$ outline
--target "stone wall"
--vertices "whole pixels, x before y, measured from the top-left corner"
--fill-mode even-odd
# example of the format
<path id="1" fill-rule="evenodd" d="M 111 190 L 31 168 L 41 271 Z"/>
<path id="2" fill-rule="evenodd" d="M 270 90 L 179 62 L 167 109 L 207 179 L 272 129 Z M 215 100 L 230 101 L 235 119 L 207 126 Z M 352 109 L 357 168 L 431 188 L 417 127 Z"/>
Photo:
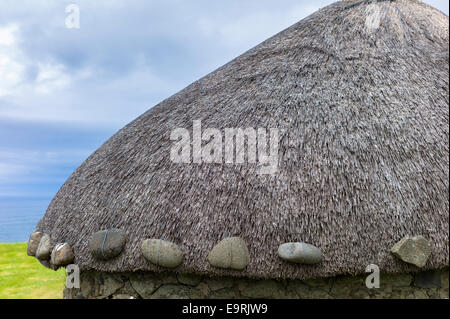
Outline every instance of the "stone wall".
<path id="1" fill-rule="evenodd" d="M 384 298 L 399 299 L 412 298 L 421 299 L 449 297 L 449 282 L 448 269 L 438 271 L 431 271 L 414 274 L 380 275 L 380 289 L 368 289 L 365 285 L 365 276 L 350 277 L 344 276 L 325 279 L 305 280 L 253 280 L 224 277 L 218 278 L 201 277 L 192 275 L 184 275 L 172 273 L 107 273 L 90 271 L 80 273 L 80 289 L 64 289 L 64 298 L 97 298 L 128 299 L 144 298 L 155 299 L 175 298 L 179 299 L 188 298 L 196 299 L 203 298 L 223 299 L 272 298 L 296 299 L 301 298 L 311 299 L 338 298 Z"/>

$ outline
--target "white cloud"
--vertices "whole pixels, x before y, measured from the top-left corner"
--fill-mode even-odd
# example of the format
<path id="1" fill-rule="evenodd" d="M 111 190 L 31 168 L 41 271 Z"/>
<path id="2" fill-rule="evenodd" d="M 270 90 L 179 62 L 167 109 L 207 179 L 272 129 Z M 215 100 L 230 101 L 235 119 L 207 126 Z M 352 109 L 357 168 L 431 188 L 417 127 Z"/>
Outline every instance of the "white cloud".
<path id="1" fill-rule="evenodd" d="M 17 25 L 7 25 L 9 26 L 1 27 L 0 30 L 0 46 L 12 46 L 15 42 L 14 32 L 15 34 L 17 31 Z"/>
<path id="2" fill-rule="evenodd" d="M 73 77 L 67 71 L 64 65 L 48 61 L 36 63 L 37 75 L 35 79 L 31 81 L 26 81 L 25 76 L 26 69 L 33 64 L 30 57 L 25 56 L 21 50 L 19 44 L 18 37 L 20 33 L 20 29 L 18 24 L 9 25 L 0 28 L 0 97 L 5 96 L 11 96 L 13 101 L 15 96 L 24 96 L 50 94 L 56 91 L 60 91 L 70 86 Z M 86 76 L 84 71 L 79 74 Z"/>
<path id="3" fill-rule="evenodd" d="M 229 46 L 235 46 L 244 47 L 249 45 L 247 44 L 256 45 L 283 30 L 289 27 L 320 8 L 317 6 L 296 6 L 292 9 L 284 13 L 280 12 L 276 13 L 265 11 L 258 12 L 243 16 L 238 20 L 226 25 L 220 29 L 221 37 Z"/>
<path id="4" fill-rule="evenodd" d="M 91 150 L 69 149 L 57 149 L 59 150 L 45 151 L 13 150 L 7 151 L 0 151 L 0 185 L 34 180 L 33 173 L 42 173 L 46 167 L 53 166 L 57 166 L 63 164 L 79 164 L 90 155 Z"/>
<path id="5" fill-rule="evenodd" d="M 181 90 L 186 83 L 168 83 L 160 78 L 148 67 L 144 67 L 137 69 L 123 77 L 113 77 L 99 82 L 92 78 L 94 74 L 101 71 L 85 69 L 70 75 L 68 75 L 62 66 L 53 65 L 42 67 L 35 82 L 21 86 L 22 93 L 8 97 L 14 107 L 0 109 L 0 117 L 38 122 L 73 123 L 101 126 L 115 125 L 119 127 L 127 123 L 163 99 Z"/>
<path id="6" fill-rule="evenodd" d="M 203 15 L 196 20 L 197 27 L 200 34 L 205 37 L 214 37 L 222 47 L 233 50 L 238 49 L 241 53 L 294 24 L 319 9 L 321 5 L 317 4 L 311 4 L 293 5 L 289 8 L 284 7 L 273 10 L 269 7 L 259 6 L 259 10 L 255 11 L 243 12 L 235 16 L 231 15 L 220 16 L 208 15 Z"/>
<path id="7" fill-rule="evenodd" d="M 11 19 L 14 23 L 0 26 L 0 118 L 44 122 L 74 122 L 80 124 L 94 124 L 118 127 L 125 124 L 151 107 L 184 87 L 189 79 L 194 80 L 226 62 L 331 2 L 326 0 L 304 1 L 287 0 L 280 3 L 268 1 L 232 1 L 226 3 L 202 1 L 190 2 L 177 0 L 131 3 L 122 0 L 93 2 L 80 0 L 82 28 L 75 32 L 69 32 L 64 28 L 65 6 L 51 1 L 43 2 L 44 6 L 36 6 L 32 0 L 23 9 L 6 7 L 0 2 L 0 12 L 11 9 L 10 14 L 20 18 Z M 172 75 L 184 64 L 195 64 L 196 71 L 179 71 L 183 80 Z M 442 0 L 429 0 L 433 5 L 442 6 Z M 24 19 L 24 10 L 32 11 L 33 14 Z M 126 71 L 114 73 L 123 66 Z M 143 45 L 147 41 L 156 45 Z M 174 55 L 176 60 L 168 62 Z M 139 63 L 139 53 L 143 62 Z"/>
<path id="8" fill-rule="evenodd" d="M 62 121 L 66 120 L 73 121 L 72 117 L 72 113 L 78 113 L 77 109 L 71 110 L 71 103 L 64 103 L 64 96 L 69 96 L 68 91 L 76 81 L 82 81 L 91 77 L 92 73 L 90 69 L 84 68 L 74 72 L 70 72 L 63 64 L 52 61 L 34 61 L 32 57 L 26 56 L 22 51 L 19 44 L 20 26 L 17 24 L 0 27 L 0 97 L 7 101 L 7 105 L 0 109 L 0 117 L 24 120 L 41 121 Z M 26 78 L 26 69 L 32 66 L 36 71 L 35 77 L 29 79 Z"/>
<path id="9" fill-rule="evenodd" d="M 18 31 L 18 26 L 14 24 L 1 27 L 0 25 L 0 97 L 6 95 L 11 94 L 11 92 L 20 82 L 22 78 L 25 67 L 23 65 L 19 60 L 20 54 L 16 45 L 16 38 Z"/>
<path id="10" fill-rule="evenodd" d="M 53 91 L 62 90 L 70 86 L 72 80 L 70 76 L 66 71 L 64 66 L 62 64 L 42 63 L 38 63 L 38 74 L 35 82 L 34 89 L 37 94 L 49 94 L 53 92 Z"/>
<path id="11" fill-rule="evenodd" d="M 94 70 L 92 65 L 70 70 L 64 65 L 49 59 L 41 61 L 32 56 L 26 56 L 20 46 L 20 28 L 18 24 L 0 27 L 0 98 L 3 98 L 3 106 L 0 110 L 0 118 L 41 122 L 73 122 L 103 125 L 123 125 L 164 98 L 182 88 L 174 82 L 169 84 L 156 75 L 145 62 L 145 57 L 136 58 L 137 67 L 130 73 L 120 77 L 107 75 L 108 70 Z M 27 68 L 35 71 L 33 78 L 27 78 Z M 142 103 L 147 97 L 149 104 Z M 149 98 L 156 95 L 157 99 Z M 123 105 L 116 105 L 122 101 Z"/>

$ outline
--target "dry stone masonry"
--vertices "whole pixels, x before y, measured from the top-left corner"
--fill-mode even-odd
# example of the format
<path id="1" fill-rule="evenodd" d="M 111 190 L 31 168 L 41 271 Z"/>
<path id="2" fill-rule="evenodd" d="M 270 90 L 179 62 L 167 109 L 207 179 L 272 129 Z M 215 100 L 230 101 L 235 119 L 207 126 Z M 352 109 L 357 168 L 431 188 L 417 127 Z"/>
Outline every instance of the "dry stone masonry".
<path id="1" fill-rule="evenodd" d="M 177 274 L 171 272 L 159 273 L 144 272 L 132 273 L 108 273 L 91 271 L 81 272 L 81 289 L 65 289 L 63 298 L 134 299 L 205 299 L 235 299 L 269 298 L 280 299 L 330 299 L 334 298 L 381 299 L 440 299 L 449 297 L 449 280 L 448 269 L 412 274 L 380 274 L 380 289 L 368 289 L 365 284 L 366 276 L 357 276 L 353 277 L 343 276 L 330 278 L 306 280 L 277 280 L 273 279 L 261 280 L 242 279 L 229 277 L 203 277 L 195 275 Z"/>

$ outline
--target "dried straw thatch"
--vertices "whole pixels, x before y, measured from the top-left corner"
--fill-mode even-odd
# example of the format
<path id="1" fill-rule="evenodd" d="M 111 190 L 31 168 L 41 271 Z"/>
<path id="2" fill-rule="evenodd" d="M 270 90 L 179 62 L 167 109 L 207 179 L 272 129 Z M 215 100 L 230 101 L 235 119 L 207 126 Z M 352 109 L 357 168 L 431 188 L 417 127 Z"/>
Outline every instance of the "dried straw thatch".
<path id="1" fill-rule="evenodd" d="M 49 206 L 38 230 L 51 235 L 52 243 L 67 242 L 73 247 L 76 263 L 83 269 L 110 271 L 162 270 L 146 260 L 139 249 L 146 238 L 163 238 L 178 245 L 186 256 L 176 271 L 231 276 L 302 278 L 364 272 L 367 265 L 375 262 L 383 271 L 397 272 L 415 269 L 391 256 L 389 248 L 406 235 L 422 235 L 433 243 L 433 252 L 425 268 L 448 267 L 449 247 L 449 93 L 448 16 L 420 1 L 341 1 L 326 7 L 266 41 L 154 107 L 122 129 L 86 160 L 63 185 Z M 170 132 L 177 127 L 192 129 L 193 120 L 200 120 L 203 128 L 277 128 L 286 130 L 280 136 L 278 172 L 274 176 L 257 174 L 257 164 L 175 164 L 170 161 Z M 243 237 L 249 249 L 250 263 L 244 271 L 214 269 L 207 263 L 207 255 L 214 245 L 229 235 Z M 127 232 L 127 243 L 121 255 L 110 261 L 95 261 L 88 250 L 88 240 L 93 233 L 115 226 Z M 292 241 L 302 241 L 320 247 L 324 260 L 318 265 L 288 264 L 277 257 L 279 244 Z"/>

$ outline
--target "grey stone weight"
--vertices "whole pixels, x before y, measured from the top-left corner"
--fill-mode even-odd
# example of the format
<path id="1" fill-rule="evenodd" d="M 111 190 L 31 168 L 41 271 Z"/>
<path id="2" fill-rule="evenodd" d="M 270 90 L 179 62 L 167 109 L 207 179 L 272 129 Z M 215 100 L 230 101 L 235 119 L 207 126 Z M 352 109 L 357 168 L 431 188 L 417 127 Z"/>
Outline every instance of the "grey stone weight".
<path id="1" fill-rule="evenodd" d="M 74 259 L 74 255 L 71 246 L 67 243 L 60 243 L 55 246 L 52 251 L 51 256 L 51 263 L 54 265 L 58 266 L 62 266 L 70 264 Z"/>
<path id="2" fill-rule="evenodd" d="M 167 268 L 174 268 L 181 264 L 184 255 L 180 248 L 175 244 L 171 242 L 160 239 L 148 239 L 144 240 L 141 246 L 141 250 L 145 258 L 154 264 Z"/>
<path id="3" fill-rule="evenodd" d="M 50 258 L 51 248 L 51 239 L 49 235 L 48 234 L 44 234 L 41 239 L 38 246 L 36 253 L 36 258 L 40 260 L 47 260 Z"/>
<path id="4" fill-rule="evenodd" d="M 245 242 L 242 238 L 238 237 L 231 237 L 222 240 L 212 249 L 208 256 L 208 262 L 213 266 L 219 268 L 227 269 L 242 270 L 246 268 L 249 262 L 249 254 L 247 246 Z"/>
<path id="5" fill-rule="evenodd" d="M 35 257 L 38 246 L 41 239 L 44 234 L 41 232 L 33 232 L 30 236 L 28 243 L 27 251 L 27 255 Z"/>
<path id="6" fill-rule="evenodd" d="M 305 243 L 301 243 L 295 242 L 297 243 L 286 243 L 279 246 L 278 253 L 279 257 L 284 260 L 290 262 L 294 263 L 307 264 L 315 264 L 320 263 L 323 257 L 322 253 L 320 249 L 310 244 Z"/>
<path id="7" fill-rule="evenodd" d="M 124 231 L 120 229 L 111 229 L 97 232 L 93 234 L 88 244 L 88 248 L 93 257 L 97 259 L 104 260 L 108 260 L 113 258 L 119 255 L 122 251 L 125 245 L 126 241 L 126 235 Z"/>
<path id="8" fill-rule="evenodd" d="M 415 237 L 406 236 L 392 247 L 391 252 L 392 254 L 404 262 L 412 264 L 418 267 L 424 267 L 428 259 L 431 254 L 432 246 L 430 242 L 422 236 L 420 235 Z"/>

